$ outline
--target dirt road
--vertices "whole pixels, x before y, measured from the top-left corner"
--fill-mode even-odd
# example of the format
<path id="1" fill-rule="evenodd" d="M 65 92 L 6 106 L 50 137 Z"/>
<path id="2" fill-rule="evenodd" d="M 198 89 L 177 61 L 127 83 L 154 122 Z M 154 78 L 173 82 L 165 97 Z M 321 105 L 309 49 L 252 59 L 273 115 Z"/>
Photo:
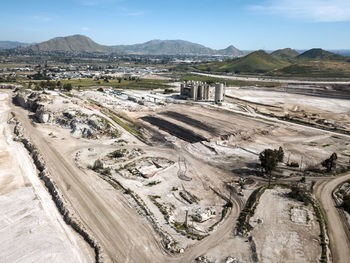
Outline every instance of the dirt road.
<path id="1" fill-rule="evenodd" d="M 252 77 L 244 76 L 233 76 L 221 75 L 193 72 L 190 73 L 205 76 L 219 78 L 234 80 L 245 81 L 267 82 L 283 83 L 296 84 L 321 84 L 325 85 L 330 84 L 343 84 L 345 85 L 350 84 L 350 81 L 315 81 L 305 80 L 285 79 L 275 79 L 266 77 L 258 77 L 250 76 Z"/>
<path id="2" fill-rule="evenodd" d="M 64 222 L 44 184 L 39 179 L 36 168 L 29 154 L 21 143 L 13 141 L 11 131 L 7 122 L 10 111 L 9 94 L 0 91 L 0 242 L 2 245 L 0 249 L 0 262 L 57 262 L 78 263 L 93 262 L 95 256 L 93 251 L 82 238 L 69 226 Z"/>
<path id="3" fill-rule="evenodd" d="M 316 187 L 315 195 L 320 202 L 326 214 L 327 219 L 328 223 L 328 233 L 330 241 L 330 245 L 333 259 L 333 262 L 338 263 L 344 263 L 349 262 L 350 256 L 350 250 L 349 229 L 347 229 L 345 224 L 340 215 L 338 210 L 335 205 L 332 195 L 333 190 L 340 184 L 350 179 L 350 173 L 348 174 L 334 178 L 334 179 L 319 183 Z"/>
<path id="4" fill-rule="evenodd" d="M 106 262 L 163 262 L 164 253 L 161 250 L 155 237 L 156 235 L 149 225 L 132 209 L 124 198 L 116 194 L 112 187 L 97 176 L 92 177 L 79 170 L 74 164 L 70 164 L 59 152 L 50 145 L 39 131 L 33 127 L 28 117 L 28 112 L 13 105 L 12 110 L 16 115 L 17 118 L 21 121 L 25 131 L 25 135 L 29 137 L 43 155 L 49 170 L 65 197 L 70 203 L 85 224 L 94 234 L 101 243 L 104 249 L 106 256 Z"/>

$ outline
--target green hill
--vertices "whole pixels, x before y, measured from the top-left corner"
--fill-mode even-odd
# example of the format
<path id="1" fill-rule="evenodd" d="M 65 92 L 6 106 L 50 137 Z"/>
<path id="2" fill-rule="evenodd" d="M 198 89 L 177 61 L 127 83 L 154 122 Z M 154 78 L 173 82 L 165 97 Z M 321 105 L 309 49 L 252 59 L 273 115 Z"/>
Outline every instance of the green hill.
<path id="1" fill-rule="evenodd" d="M 81 35 L 72 35 L 74 36 L 62 37 L 58 37 L 38 44 L 32 45 L 28 47 L 20 48 L 25 51 L 42 52 L 62 51 L 65 52 L 99 52 L 106 53 L 111 52 L 114 50 L 107 46 L 100 45 L 95 42 L 89 38 L 85 36 Z"/>
<path id="2" fill-rule="evenodd" d="M 315 49 L 311 49 L 297 56 L 297 59 L 304 60 L 344 60 L 345 58 L 345 57 L 319 48 L 313 48 Z"/>
<path id="3" fill-rule="evenodd" d="M 289 62 L 273 56 L 268 54 L 264 50 L 259 50 L 240 58 L 232 59 L 221 62 L 214 62 L 200 65 L 198 68 L 199 69 L 207 71 L 220 72 L 251 73 L 264 73 L 276 70 L 290 65 Z"/>
<path id="4" fill-rule="evenodd" d="M 298 56 L 300 54 L 295 50 L 290 48 L 286 48 L 284 49 L 280 49 L 275 51 L 271 53 L 271 55 L 279 58 L 288 60 L 292 60 Z"/>
<path id="5" fill-rule="evenodd" d="M 234 57 L 242 56 L 244 53 L 232 45 L 231 45 L 225 49 L 217 50 L 215 53 L 219 54 L 217 55 L 230 56 L 236 56 Z"/>

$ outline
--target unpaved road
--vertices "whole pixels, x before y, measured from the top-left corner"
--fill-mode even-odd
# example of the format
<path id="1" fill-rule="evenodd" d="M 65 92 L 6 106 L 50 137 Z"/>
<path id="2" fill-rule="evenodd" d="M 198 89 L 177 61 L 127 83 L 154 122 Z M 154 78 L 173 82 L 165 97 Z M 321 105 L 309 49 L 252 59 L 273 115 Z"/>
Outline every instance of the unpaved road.
<path id="1" fill-rule="evenodd" d="M 7 123 L 10 107 L 8 99 L 8 94 L 1 92 L 0 95 L 0 245 L 0 262 L 53 262 L 82 263 L 94 261 L 94 255 L 93 251 L 82 238 L 69 226 L 64 222 L 44 184 L 39 179 L 36 168 L 31 159 L 28 153 L 21 143 L 13 141 L 9 125 Z"/>
<path id="2" fill-rule="evenodd" d="M 333 190 L 340 184 L 350 179 L 350 173 L 345 175 L 337 177 L 331 180 L 320 183 L 317 186 L 315 194 L 317 198 L 320 202 L 326 214 L 327 219 L 328 223 L 328 235 L 329 235 L 331 251 L 332 251 L 333 262 L 338 263 L 345 263 L 349 262 L 350 258 L 350 248 L 349 231 L 343 221 L 340 215 L 338 210 L 335 205 L 332 195 Z"/>
<path id="3" fill-rule="evenodd" d="M 30 138 L 42 154 L 45 160 L 54 180 L 60 188 L 64 196 L 79 215 L 85 225 L 92 231 L 103 247 L 106 255 L 106 262 L 163 262 L 164 255 L 159 247 L 155 237 L 156 235 L 147 222 L 140 217 L 129 205 L 123 197 L 115 194 L 114 189 L 97 176 L 91 177 L 79 170 L 75 165 L 70 163 L 55 149 L 50 145 L 39 131 L 33 127 L 28 117 L 28 112 L 13 105 L 12 110 L 21 122 L 24 128 L 25 135 Z"/>
<path id="4" fill-rule="evenodd" d="M 232 76 L 222 75 L 210 74 L 204 73 L 192 72 L 190 73 L 205 76 L 219 78 L 234 80 L 245 81 L 266 82 L 284 83 L 297 84 L 320 84 L 324 85 L 331 84 L 337 84 L 341 85 L 341 84 L 345 85 L 350 84 L 350 81 L 313 81 L 305 80 L 285 79 L 276 79 L 265 77 L 259 77 L 251 76 L 253 77 L 245 76 Z"/>

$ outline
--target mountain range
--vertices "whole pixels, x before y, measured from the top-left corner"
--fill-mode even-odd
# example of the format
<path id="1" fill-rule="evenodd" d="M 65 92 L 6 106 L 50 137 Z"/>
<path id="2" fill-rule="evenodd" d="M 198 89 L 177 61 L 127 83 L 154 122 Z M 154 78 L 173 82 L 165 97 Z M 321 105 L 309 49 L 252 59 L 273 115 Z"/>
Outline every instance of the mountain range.
<path id="1" fill-rule="evenodd" d="M 181 40 L 152 40 L 141 44 L 127 45 L 121 45 L 109 46 L 101 45 L 95 42 L 88 37 L 81 35 L 72 35 L 74 36 L 59 37 L 40 43 L 27 46 L 18 46 L 17 51 L 34 53 L 47 52 L 69 52 L 78 53 L 82 52 L 103 53 L 139 54 L 146 55 L 179 55 L 212 56 L 216 55 L 221 56 L 230 56 L 235 57 L 243 55 L 244 53 L 233 46 L 230 46 L 225 49 L 217 50 L 209 48 L 199 44 Z"/>
<path id="2" fill-rule="evenodd" d="M 10 49 L 19 47 L 24 46 L 28 46 L 31 44 L 19 42 L 13 41 L 0 41 L 0 50 L 3 49 Z"/>
<path id="3" fill-rule="evenodd" d="M 158 55 L 201 55 L 211 55 L 235 56 L 235 57 L 243 55 L 243 52 L 231 45 L 225 49 L 217 50 L 206 47 L 202 45 L 182 40 L 152 40 L 141 44 L 112 46 L 115 49 L 126 53 L 135 54 Z"/>

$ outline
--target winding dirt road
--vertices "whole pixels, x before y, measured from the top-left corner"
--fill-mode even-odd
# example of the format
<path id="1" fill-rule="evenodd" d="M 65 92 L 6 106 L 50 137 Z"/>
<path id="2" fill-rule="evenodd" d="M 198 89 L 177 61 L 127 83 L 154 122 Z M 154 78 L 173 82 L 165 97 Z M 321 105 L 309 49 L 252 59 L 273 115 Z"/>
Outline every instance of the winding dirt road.
<path id="1" fill-rule="evenodd" d="M 315 193 L 316 197 L 319 201 L 325 212 L 328 224 L 328 233 L 330 241 L 330 246 L 332 254 L 333 262 L 338 263 L 345 263 L 349 262 L 350 258 L 350 235 L 349 230 L 346 226 L 340 214 L 332 197 L 333 190 L 339 185 L 350 179 L 350 173 L 324 182 L 319 183 L 316 187 Z"/>

